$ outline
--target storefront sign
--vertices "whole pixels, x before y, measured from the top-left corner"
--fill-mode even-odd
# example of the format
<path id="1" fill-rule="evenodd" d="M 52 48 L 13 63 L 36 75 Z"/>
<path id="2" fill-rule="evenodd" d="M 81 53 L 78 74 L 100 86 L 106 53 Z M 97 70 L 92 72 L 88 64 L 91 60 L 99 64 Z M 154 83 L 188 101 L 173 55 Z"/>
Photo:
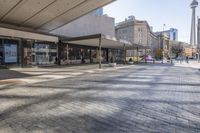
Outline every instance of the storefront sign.
<path id="1" fill-rule="evenodd" d="M 15 44 L 4 44 L 5 59 L 5 63 L 17 63 L 17 45 Z"/>

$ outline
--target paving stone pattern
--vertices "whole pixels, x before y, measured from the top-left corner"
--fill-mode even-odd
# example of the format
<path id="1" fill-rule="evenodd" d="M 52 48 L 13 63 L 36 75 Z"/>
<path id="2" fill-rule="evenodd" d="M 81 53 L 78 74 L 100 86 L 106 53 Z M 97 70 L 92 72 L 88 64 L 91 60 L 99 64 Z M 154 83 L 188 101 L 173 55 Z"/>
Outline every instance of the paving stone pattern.
<path id="1" fill-rule="evenodd" d="M 63 79 L 58 79 L 29 84 L 4 86 L 0 89 L 0 133 L 200 133 L 200 73 L 198 69 L 183 67 L 178 67 L 167 65 L 142 65 L 111 71 L 98 71 L 94 73 L 89 73 Z M 63 69 L 61 72 L 57 71 L 55 75 L 64 75 Z"/>

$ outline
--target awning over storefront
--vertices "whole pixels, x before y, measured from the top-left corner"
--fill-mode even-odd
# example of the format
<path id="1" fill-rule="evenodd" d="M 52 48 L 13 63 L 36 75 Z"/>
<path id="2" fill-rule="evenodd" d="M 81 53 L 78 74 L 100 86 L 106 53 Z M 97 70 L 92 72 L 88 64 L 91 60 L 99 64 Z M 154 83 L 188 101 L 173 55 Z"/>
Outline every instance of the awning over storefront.
<path id="1" fill-rule="evenodd" d="M 0 26 L 0 36 L 11 37 L 19 38 L 28 39 L 42 41 L 54 42 L 57 43 L 58 41 L 58 37 L 54 36 L 41 34 L 37 33 L 28 32 L 17 30 L 5 28 L 1 28 Z"/>
<path id="2" fill-rule="evenodd" d="M 144 49 L 150 49 L 150 47 L 149 46 L 145 46 L 138 44 L 132 43 L 132 46 L 130 47 L 125 48 L 128 50 Z"/>
<path id="3" fill-rule="evenodd" d="M 128 50 L 133 50 L 138 48 L 139 49 L 150 49 L 148 48 L 150 47 L 137 44 L 134 44 L 125 40 L 118 40 L 114 37 L 112 37 L 100 34 L 95 34 L 97 35 L 92 35 L 77 37 L 66 39 L 61 39 L 63 42 L 68 43 L 87 46 L 99 47 L 99 41 L 101 38 L 101 47 L 104 48 L 122 49 L 126 48 L 124 49 Z"/>
<path id="4" fill-rule="evenodd" d="M 69 23 L 74 20 L 94 10 L 110 3 L 114 1 L 115 0 L 0 0 L 0 26 L 2 27 L 13 28 L 13 26 L 21 30 L 27 29 L 45 32 L 49 32 L 54 30 L 64 25 Z"/>
<path id="5" fill-rule="evenodd" d="M 124 49 L 124 47 L 127 48 L 132 47 L 132 44 L 130 42 L 123 40 L 117 40 L 117 39 L 113 37 L 107 36 L 100 34 L 98 34 L 94 35 L 84 36 L 72 38 L 61 40 L 65 43 L 81 45 L 97 47 L 99 47 L 100 44 L 102 48 L 106 48 L 119 49 Z"/>
<path id="6" fill-rule="evenodd" d="M 146 48 L 142 46 L 137 44 L 133 44 L 127 41 L 123 40 L 117 40 L 116 38 L 107 36 L 105 35 L 100 34 L 96 34 L 96 35 L 83 36 L 79 37 L 64 39 L 66 38 L 62 39 L 61 38 L 61 42 L 70 44 L 79 45 L 90 46 L 94 47 L 98 47 L 100 51 L 101 51 L 101 49 L 104 48 L 120 49 L 125 51 L 127 50 L 131 50 L 136 48 L 137 50 L 143 48 L 145 49 Z M 99 63 L 99 68 L 101 68 L 101 59 Z M 101 57 L 101 52 L 99 53 L 99 57 Z M 124 52 L 124 56 L 126 56 L 126 52 Z M 124 57 L 124 61 L 125 63 L 125 59 Z"/>

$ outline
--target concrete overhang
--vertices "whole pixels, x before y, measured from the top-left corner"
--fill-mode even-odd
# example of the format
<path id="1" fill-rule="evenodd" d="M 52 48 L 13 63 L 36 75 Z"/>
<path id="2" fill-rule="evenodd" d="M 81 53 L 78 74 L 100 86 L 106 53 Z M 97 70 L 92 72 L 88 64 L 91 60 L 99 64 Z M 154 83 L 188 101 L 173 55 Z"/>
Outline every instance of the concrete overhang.
<path id="1" fill-rule="evenodd" d="M 145 46 L 137 44 L 133 44 L 132 47 L 128 47 L 127 50 L 131 50 L 142 49 L 152 49 L 148 46 Z"/>
<path id="2" fill-rule="evenodd" d="M 21 30 L 26 29 L 49 33 L 50 32 L 65 25 L 82 16 L 92 11 L 110 3 L 116 0 L 0 0 L 0 25 L 6 25 L 8 29 L 13 27 L 12 26 Z"/>
<path id="3" fill-rule="evenodd" d="M 56 44 L 58 41 L 58 37 L 54 36 L 41 34 L 37 33 L 29 32 L 17 30 L 6 28 L 4 28 L 0 27 L 0 36 L 11 37 L 19 38 L 28 39 L 36 40 L 41 41 L 55 42 Z"/>
<path id="4" fill-rule="evenodd" d="M 95 34 L 97 35 L 92 35 L 86 36 L 76 37 L 63 40 L 62 41 L 62 42 L 71 44 L 80 45 L 96 47 L 99 47 L 99 42 L 101 38 L 101 47 L 104 48 L 121 49 L 128 48 L 132 47 L 132 44 L 130 42 L 123 40 L 117 40 L 116 38 L 100 34 Z"/>

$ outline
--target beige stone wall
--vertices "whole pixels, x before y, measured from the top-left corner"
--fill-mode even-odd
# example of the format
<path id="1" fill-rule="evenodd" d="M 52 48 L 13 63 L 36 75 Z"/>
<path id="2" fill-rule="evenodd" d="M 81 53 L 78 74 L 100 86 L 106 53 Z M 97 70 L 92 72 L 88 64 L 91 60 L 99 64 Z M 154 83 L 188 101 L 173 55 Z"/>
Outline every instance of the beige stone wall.
<path id="1" fill-rule="evenodd" d="M 155 50 L 159 48 L 159 40 L 157 36 L 150 31 L 150 28 L 147 22 L 145 21 L 139 21 L 135 20 L 137 21 L 125 21 L 116 26 L 115 30 L 116 38 L 118 39 L 122 39 L 127 40 L 133 43 L 138 44 L 145 46 L 148 46 L 150 50 L 149 54 L 151 54 L 153 56 L 155 52 Z"/>
<path id="2" fill-rule="evenodd" d="M 122 24 L 118 25 L 115 29 L 115 34 L 118 40 L 119 39 L 123 39 L 129 41 L 133 43 L 140 44 L 144 46 L 148 46 L 149 45 L 149 41 L 150 29 L 148 23 L 145 21 L 128 21 L 127 23 L 125 22 Z"/>
<path id="3" fill-rule="evenodd" d="M 149 32 L 150 32 L 146 23 L 136 23 L 134 26 L 134 43 L 140 44 L 144 46 L 148 46 Z"/>

